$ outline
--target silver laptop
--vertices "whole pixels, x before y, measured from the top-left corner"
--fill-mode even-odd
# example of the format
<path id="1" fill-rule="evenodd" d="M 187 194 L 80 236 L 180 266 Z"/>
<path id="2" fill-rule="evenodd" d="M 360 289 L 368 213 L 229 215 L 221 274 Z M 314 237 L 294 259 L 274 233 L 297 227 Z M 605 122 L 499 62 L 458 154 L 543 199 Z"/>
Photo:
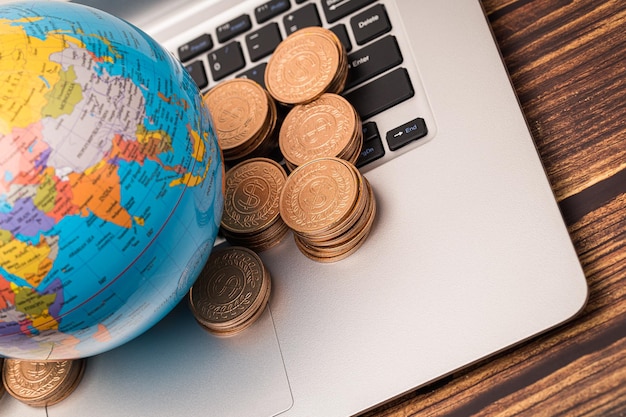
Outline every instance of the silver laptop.
<path id="1" fill-rule="evenodd" d="M 184 303 L 142 336 L 117 349 L 89 359 L 82 383 L 68 399 L 45 410 L 31 409 L 5 397 L 3 408 L 18 415 L 77 416 L 350 416 L 454 372 L 568 320 L 581 310 L 587 298 L 586 282 L 480 4 L 478 0 L 250 0 L 238 1 L 186 0 L 132 1 L 95 0 L 83 1 L 127 19 L 148 32 L 180 58 L 205 92 L 222 80 L 241 75 L 260 80 L 274 43 L 301 27 L 316 23 L 336 31 L 349 51 L 351 69 L 350 84 L 345 94 L 363 117 L 366 140 L 359 165 L 375 191 L 379 213 L 368 241 L 351 257 L 333 264 L 314 263 L 300 253 L 289 235 L 279 246 L 261 254 L 273 279 L 271 301 L 258 322 L 238 336 L 217 339 L 198 327 Z"/>

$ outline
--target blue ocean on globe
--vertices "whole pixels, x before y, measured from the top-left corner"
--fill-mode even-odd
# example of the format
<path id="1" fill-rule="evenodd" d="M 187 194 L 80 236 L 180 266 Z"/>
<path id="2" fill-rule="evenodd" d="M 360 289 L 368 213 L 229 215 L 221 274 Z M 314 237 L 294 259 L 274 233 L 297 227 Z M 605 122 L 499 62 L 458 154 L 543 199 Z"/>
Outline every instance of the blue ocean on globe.
<path id="1" fill-rule="evenodd" d="M 186 294 L 208 258 L 218 231 L 223 205 L 222 184 L 224 167 L 211 119 L 196 86 L 181 64 L 167 51 L 140 30 L 130 24 L 96 9 L 69 3 L 42 1 L 0 5 L 0 356 L 28 359 L 71 359 L 91 356 L 117 347 L 144 332 L 168 313 Z"/>

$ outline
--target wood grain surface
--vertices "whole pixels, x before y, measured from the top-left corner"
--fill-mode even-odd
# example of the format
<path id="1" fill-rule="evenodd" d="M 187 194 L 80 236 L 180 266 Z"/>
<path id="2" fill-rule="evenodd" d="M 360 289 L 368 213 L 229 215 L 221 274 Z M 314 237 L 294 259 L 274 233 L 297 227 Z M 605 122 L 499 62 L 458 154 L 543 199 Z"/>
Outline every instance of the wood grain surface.
<path id="1" fill-rule="evenodd" d="M 589 301 L 581 315 L 569 323 L 434 384 L 417 390 L 366 413 L 363 417 L 421 416 L 626 416 L 626 1 L 560 0 L 482 0 L 483 5 L 499 46 L 587 278 L 590 289 Z"/>

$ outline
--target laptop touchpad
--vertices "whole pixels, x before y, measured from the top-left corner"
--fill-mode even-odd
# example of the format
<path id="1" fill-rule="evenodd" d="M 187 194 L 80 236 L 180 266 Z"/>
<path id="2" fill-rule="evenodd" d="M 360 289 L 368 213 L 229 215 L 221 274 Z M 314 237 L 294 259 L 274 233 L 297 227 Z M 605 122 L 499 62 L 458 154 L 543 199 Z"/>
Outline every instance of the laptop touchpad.
<path id="1" fill-rule="evenodd" d="M 171 417 L 175 415 L 194 416 L 248 416 L 252 415 L 273 416 L 291 407 L 292 399 L 273 323 L 269 306 L 255 324 L 238 335 L 228 338 L 218 338 L 204 331 L 196 322 L 183 302 L 151 330 L 138 338 L 110 352 L 88 359 L 84 377 L 78 388 L 67 400 L 48 408 L 48 416 L 53 417 L 82 415 L 97 416 L 116 416 L 143 415 Z"/>

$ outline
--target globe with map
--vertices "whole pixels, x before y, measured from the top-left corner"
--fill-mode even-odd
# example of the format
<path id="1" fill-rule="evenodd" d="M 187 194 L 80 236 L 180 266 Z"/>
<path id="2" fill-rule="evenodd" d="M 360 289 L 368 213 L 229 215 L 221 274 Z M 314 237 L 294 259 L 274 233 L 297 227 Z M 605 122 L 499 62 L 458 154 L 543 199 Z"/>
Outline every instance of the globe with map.
<path id="1" fill-rule="evenodd" d="M 207 259 L 217 234 L 223 205 L 222 184 L 223 166 L 211 120 L 198 90 L 182 64 L 147 35 L 130 24 L 93 8 L 64 2 L 39 1 L 0 5 L 0 356 L 36 360 L 55 360 L 87 357 L 115 348 L 144 332 L 168 313 L 187 293 Z"/>

